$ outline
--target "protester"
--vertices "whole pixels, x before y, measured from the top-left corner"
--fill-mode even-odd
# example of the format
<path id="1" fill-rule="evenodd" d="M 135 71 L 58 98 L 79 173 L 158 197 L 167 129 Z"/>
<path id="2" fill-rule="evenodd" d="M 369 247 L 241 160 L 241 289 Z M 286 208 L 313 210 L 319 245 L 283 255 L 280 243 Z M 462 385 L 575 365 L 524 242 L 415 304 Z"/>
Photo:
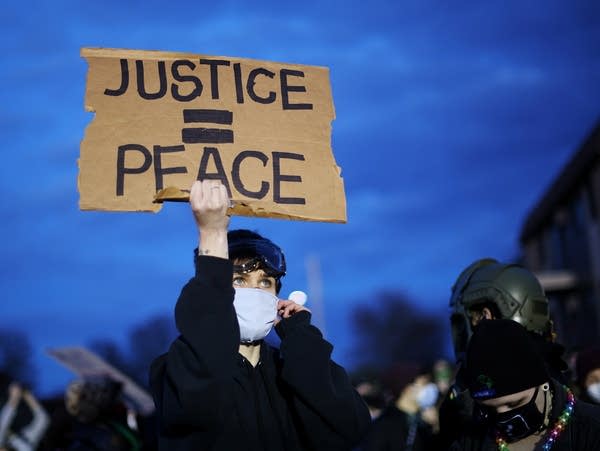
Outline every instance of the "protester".
<path id="1" fill-rule="evenodd" d="M 437 449 L 436 436 L 438 423 L 435 405 L 438 394 L 437 386 L 431 381 L 431 376 L 423 371 L 418 364 L 411 363 L 397 363 L 385 372 L 383 379 L 384 386 L 388 388 L 392 394 L 392 402 L 373 423 L 361 447 L 361 451 L 433 451 Z"/>
<path id="2" fill-rule="evenodd" d="M 501 263 L 493 259 L 479 259 L 467 267 L 459 276 L 452 288 L 452 294 L 450 298 L 452 335 L 455 354 L 460 363 L 474 326 L 483 319 L 511 319 L 521 324 L 528 330 L 539 347 L 554 377 L 564 382 L 568 382 L 568 364 L 563 360 L 564 347 L 557 342 L 549 312 L 549 303 L 542 287 L 535 275 L 521 265 L 509 263 Z"/>
<path id="3" fill-rule="evenodd" d="M 466 381 L 470 395 L 476 403 L 476 415 L 483 426 L 480 432 L 463 432 L 450 450 L 458 450 L 517 450 L 590 451 L 600 449 L 600 407 L 576 399 L 571 389 L 551 377 L 540 349 L 523 326 L 512 320 L 483 320 L 474 329 L 473 335 L 469 342 L 466 355 Z"/>
<path id="4" fill-rule="evenodd" d="M 356 390 L 365 402 L 368 408 L 372 420 L 376 419 L 382 412 L 386 405 L 385 394 L 381 382 L 378 377 L 372 374 L 361 374 L 363 375 L 353 377 L 352 383 Z"/>
<path id="5" fill-rule="evenodd" d="M 464 354 L 474 327 L 483 320 L 509 319 L 521 324 L 525 327 L 540 350 L 553 377 L 563 383 L 569 383 L 568 365 L 563 359 L 564 347 L 557 342 L 549 312 L 548 301 L 541 285 L 535 276 L 521 265 L 501 263 L 493 259 L 486 258 L 475 261 L 462 271 L 453 286 L 450 300 L 452 336 L 458 370 L 453 384 L 440 407 L 440 440 L 447 445 L 451 444 L 459 434 L 480 427 L 473 419 L 473 402 L 467 392 L 464 377 Z"/>
<path id="6" fill-rule="evenodd" d="M 42 444 L 41 449 L 75 451 L 99 450 L 106 451 L 137 451 L 143 449 L 141 440 L 137 431 L 127 424 L 127 410 L 120 398 L 122 391 L 122 384 L 107 377 L 92 377 L 85 379 L 78 379 L 70 382 L 65 391 L 63 408 L 54 411 L 52 417 L 52 424 Z"/>
<path id="7" fill-rule="evenodd" d="M 7 396 L 5 402 L 3 402 L 0 412 L 0 449 L 6 449 L 8 438 L 11 433 L 10 428 L 16 414 L 21 397 L 21 389 L 19 385 L 9 381 L 6 387 Z"/>
<path id="8" fill-rule="evenodd" d="M 577 355 L 575 363 L 576 383 L 578 389 L 580 398 L 591 403 L 600 404 L 600 346 L 595 346 L 581 350 Z"/>
<path id="9" fill-rule="evenodd" d="M 330 360 L 332 346 L 310 322 L 311 314 L 306 308 L 291 301 L 277 298 L 286 269 L 282 251 L 269 240 L 249 231 L 227 231 L 229 223 L 227 190 L 218 180 L 206 180 L 192 184 L 190 202 L 199 233 L 199 244 L 195 260 L 196 274 L 183 288 L 175 309 L 175 321 L 181 336 L 173 342 L 168 352 L 155 360 L 151 368 L 151 384 L 160 427 L 159 449 L 166 450 L 350 450 L 360 439 L 370 423 L 368 408 L 352 386 L 345 370 Z M 280 351 L 268 346 L 263 340 L 274 324 L 281 341 Z"/>
<path id="10" fill-rule="evenodd" d="M 8 375 L 3 373 L 0 377 L 1 385 L 7 388 L 7 398 L 0 408 L 0 449 L 20 451 L 36 450 L 49 424 L 49 417 L 45 410 L 34 395 L 29 389 L 22 387 L 20 383 L 11 379 Z"/>
<path id="11" fill-rule="evenodd" d="M 433 382 L 435 383 L 438 389 L 439 393 L 439 399 L 441 400 L 447 393 L 452 383 L 453 379 L 453 370 L 451 364 L 445 359 L 439 359 L 434 362 L 432 369 Z"/>

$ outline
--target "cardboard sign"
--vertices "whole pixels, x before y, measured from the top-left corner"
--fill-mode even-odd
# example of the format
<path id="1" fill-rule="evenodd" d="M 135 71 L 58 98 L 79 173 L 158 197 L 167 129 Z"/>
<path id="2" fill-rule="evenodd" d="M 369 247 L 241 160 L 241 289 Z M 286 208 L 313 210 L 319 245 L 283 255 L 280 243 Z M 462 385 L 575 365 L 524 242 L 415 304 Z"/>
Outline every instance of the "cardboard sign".
<path id="1" fill-rule="evenodd" d="M 123 400 L 128 407 L 144 415 L 152 414 L 155 408 L 152 397 L 142 388 L 127 376 L 91 351 L 83 347 L 63 347 L 61 348 L 47 349 L 47 354 L 72 371 L 82 379 L 97 377 L 108 377 L 113 380 L 122 383 L 122 394 Z"/>
<path id="2" fill-rule="evenodd" d="M 166 52 L 83 48 L 81 54 L 89 64 L 85 105 L 87 111 L 95 112 L 95 117 L 87 128 L 80 149 L 78 184 L 81 210 L 158 211 L 163 200 L 188 200 L 190 187 L 195 179 L 219 179 L 225 184 L 233 202 L 230 214 L 335 222 L 346 222 L 346 205 L 342 178 L 331 149 L 331 123 L 335 116 L 327 68 L 232 58 Z"/>

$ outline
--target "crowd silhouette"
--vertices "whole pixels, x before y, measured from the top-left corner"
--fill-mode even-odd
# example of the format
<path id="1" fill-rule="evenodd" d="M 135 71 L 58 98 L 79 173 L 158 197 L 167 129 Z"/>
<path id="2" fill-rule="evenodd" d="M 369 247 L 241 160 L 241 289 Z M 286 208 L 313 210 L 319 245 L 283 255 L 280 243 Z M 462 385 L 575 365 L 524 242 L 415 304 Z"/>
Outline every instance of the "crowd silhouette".
<path id="1" fill-rule="evenodd" d="M 371 309 L 362 306 L 354 312 L 353 321 L 360 343 L 376 347 L 361 364 L 349 372 L 354 387 L 369 409 L 372 424 L 354 451 L 472 449 L 463 444 L 479 441 L 476 449 L 509 449 L 512 443 L 524 443 L 525 438 L 496 438 L 492 448 L 486 448 L 490 423 L 481 420 L 481 412 L 487 412 L 489 396 L 473 400 L 473 377 L 465 369 L 471 336 L 480 329 L 478 325 L 500 320 L 518 324 L 547 372 L 547 379 L 565 388 L 567 394 L 577 401 L 578 416 L 587 421 L 585 406 L 592 406 L 592 417 L 600 411 L 600 344 L 578 349 L 564 349 L 553 330 L 549 312 L 539 308 L 535 310 L 514 309 L 512 316 L 502 310 L 502 297 L 510 293 L 511 301 L 520 302 L 511 284 L 527 286 L 529 299 L 535 298 L 536 282 L 531 273 L 517 265 L 504 264 L 485 258 L 466 268 L 453 287 L 448 324 L 452 325 L 451 333 L 444 325 L 444 319 L 418 310 L 402 294 L 384 293 Z M 158 450 L 158 425 L 154 414 L 141 414 L 124 394 L 121 383 L 106 376 L 74 377 L 61 394 L 53 398 L 39 399 L 35 393 L 32 370 L 28 354 L 32 351 L 22 333 L 3 330 L 0 345 L 6 348 L 0 375 L 0 450 Z M 128 360 L 129 354 L 108 341 L 97 341 L 91 345 L 94 350 L 147 388 L 147 372 L 152 358 L 165 351 L 176 332 L 167 316 L 154 318 L 132 331 L 131 347 L 143 346 L 142 357 L 134 361 Z M 593 449 L 600 431 L 593 433 L 574 432 L 586 449 Z M 511 387 L 527 383 L 528 368 L 506 383 Z M 455 354 L 449 357 L 445 351 L 444 334 L 452 335 Z M 538 445 L 550 450 L 543 427 Z M 498 293 L 481 296 L 482 287 L 494 288 Z M 458 316 L 467 323 L 457 330 Z M 557 439 L 556 450 L 577 448 L 564 447 Z M 471 362 L 481 362 L 482 356 L 471 357 Z M 524 345 L 511 345 L 514 349 L 526 349 Z M 547 430 L 552 427 L 552 418 L 548 418 Z M 492 412 L 493 418 L 500 417 L 500 413 Z M 540 288 L 539 299 L 545 299 Z"/>

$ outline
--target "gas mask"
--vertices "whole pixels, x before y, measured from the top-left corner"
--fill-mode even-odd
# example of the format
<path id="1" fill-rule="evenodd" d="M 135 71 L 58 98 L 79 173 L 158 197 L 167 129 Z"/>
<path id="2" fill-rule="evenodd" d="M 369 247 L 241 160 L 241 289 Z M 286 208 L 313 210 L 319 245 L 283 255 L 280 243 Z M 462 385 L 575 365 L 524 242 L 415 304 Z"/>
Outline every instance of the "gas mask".
<path id="1" fill-rule="evenodd" d="M 240 339 L 241 343 L 250 343 L 255 341 L 264 339 L 272 328 L 277 315 L 277 304 L 279 300 L 276 296 L 262 289 L 250 288 L 235 288 L 235 295 L 233 304 L 236 312 L 240 330 Z"/>
<path id="2" fill-rule="evenodd" d="M 542 428 L 544 422 L 546 406 L 546 398 L 544 398 L 544 408 L 541 413 L 536 404 L 536 400 L 539 390 L 537 386 L 531 400 L 526 404 L 520 407 L 501 413 L 496 413 L 484 408 L 484 420 L 489 424 L 493 426 L 507 442 L 514 442 L 522 439 L 538 431 Z"/>

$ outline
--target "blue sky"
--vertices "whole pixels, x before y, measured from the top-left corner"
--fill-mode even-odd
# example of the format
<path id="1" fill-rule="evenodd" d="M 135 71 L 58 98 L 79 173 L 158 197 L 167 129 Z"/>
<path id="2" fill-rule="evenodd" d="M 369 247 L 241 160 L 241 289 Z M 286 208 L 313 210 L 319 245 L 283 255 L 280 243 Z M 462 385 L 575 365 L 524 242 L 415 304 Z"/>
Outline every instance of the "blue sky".
<path id="1" fill-rule="evenodd" d="M 167 204 L 159 214 L 79 212 L 76 169 L 80 140 L 92 116 L 83 109 L 87 65 L 78 53 L 83 46 L 177 51 L 329 66 L 336 113 L 331 143 L 344 178 L 348 212 L 348 224 L 324 224 L 262 219 L 234 218 L 231 227 L 249 227 L 271 237 L 285 249 L 290 268 L 282 293 L 307 288 L 305 262 L 308 256 L 318 256 L 322 270 L 327 335 L 335 345 L 334 358 L 351 367 L 353 338 L 347 316 L 354 305 L 371 300 L 381 290 L 399 290 L 429 311 L 445 313 L 450 285 L 462 268 L 476 258 L 491 256 L 505 260 L 518 256 L 518 233 L 526 215 L 600 118 L 600 4 L 596 1 L 464 2 L 375 0 L 368 2 L 337 1 L 279 2 L 134 2 L 98 1 L 11 2 L 3 6 L 0 129 L 5 144 L 0 176 L 2 195 L 2 311 L 0 327 L 19 327 L 30 332 L 42 393 L 59 389 L 71 376 L 43 354 L 44 348 L 85 343 L 97 337 L 124 341 L 129 329 L 152 315 L 170 312 L 181 286 L 192 273 L 191 251 L 197 239 L 192 219 L 185 204 Z"/>

